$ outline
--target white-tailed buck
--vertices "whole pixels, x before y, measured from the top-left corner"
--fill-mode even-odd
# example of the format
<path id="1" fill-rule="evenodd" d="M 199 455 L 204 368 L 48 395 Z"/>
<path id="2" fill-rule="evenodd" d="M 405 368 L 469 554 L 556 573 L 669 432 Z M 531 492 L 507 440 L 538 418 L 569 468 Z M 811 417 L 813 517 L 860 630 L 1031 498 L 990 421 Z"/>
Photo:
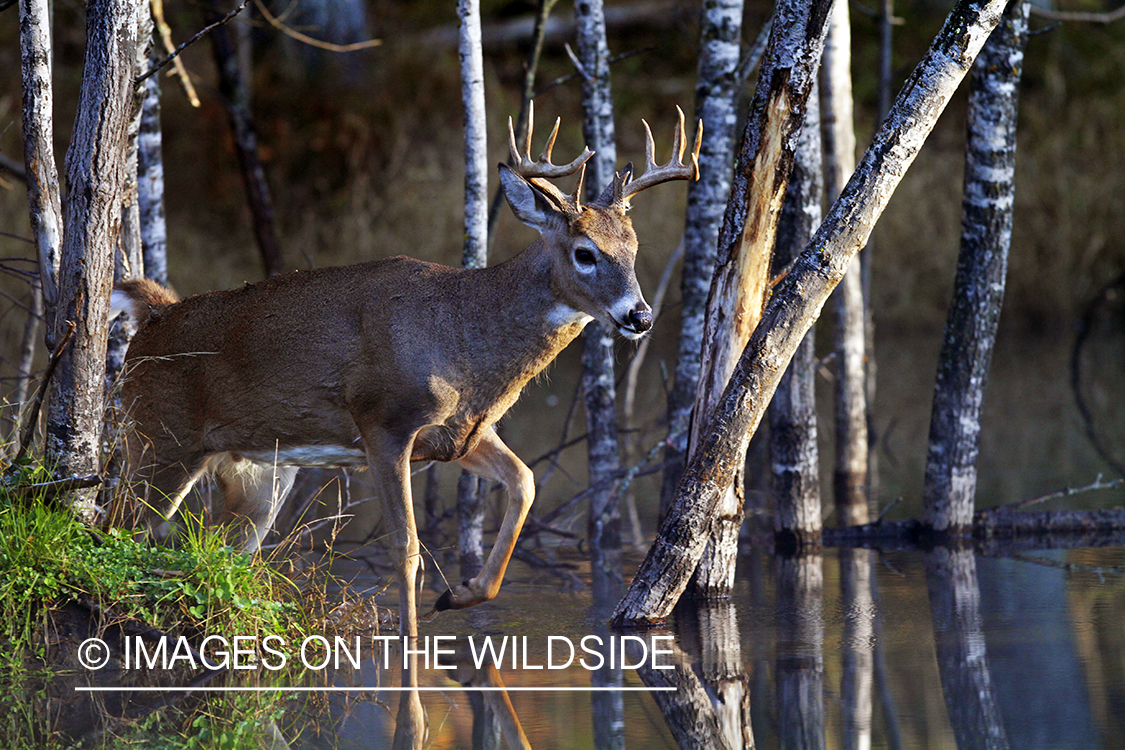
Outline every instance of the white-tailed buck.
<path id="1" fill-rule="evenodd" d="M 454 461 L 485 480 L 502 482 L 509 499 L 501 528 L 481 574 L 442 594 L 435 609 L 464 608 L 495 597 L 533 497 L 533 474 L 498 437 L 493 426 L 533 378 L 596 317 L 630 339 L 642 336 L 653 323 L 635 276 L 636 237 L 626 212 L 631 195 L 663 181 L 697 178 L 699 138 L 686 165 L 682 111 L 671 162 L 657 167 L 647 123 L 647 169 L 637 180 L 624 168 L 598 198 L 588 205 L 580 201 L 587 150 L 568 165 L 553 165 L 550 157 L 558 122 L 539 161 L 530 159 L 531 128 L 522 154 L 509 134 L 514 166 L 499 165 L 502 189 L 517 218 L 538 231 L 542 238 L 505 263 L 477 270 L 454 269 L 401 256 L 356 265 L 295 272 L 232 290 L 204 294 L 181 301 L 153 282 L 127 281 L 115 291 L 115 308 L 127 309 L 139 325 L 128 351 L 122 400 L 134 426 L 126 438 L 126 459 L 139 500 L 130 511 L 133 523 L 152 527 L 173 514 L 196 479 L 212 471 L 224 495 L 223 520 L 241 525 L 245 550 L 257 549 L 301 466 L 369 467 L 388 527 L 399 580 L 403 634 L 416 632 L 415 583 L 419 552 L 409 477 L 410 461 Z M 579 173 L 574 194 L 566 195 L 546 180 Z"/>

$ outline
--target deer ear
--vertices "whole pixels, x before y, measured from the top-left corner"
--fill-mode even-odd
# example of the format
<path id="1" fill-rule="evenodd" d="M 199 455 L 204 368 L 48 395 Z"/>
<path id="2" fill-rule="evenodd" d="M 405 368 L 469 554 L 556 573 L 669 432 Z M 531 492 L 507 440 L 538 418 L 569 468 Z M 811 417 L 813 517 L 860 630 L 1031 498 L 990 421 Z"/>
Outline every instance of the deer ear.
<path id="1" fill-rule="evenodd" d="M 499 167 L 501 186 L 508 203 L 516 216 L 520 221 L 542 233 L 549 229 L 556 229 L 563 219 L 562 214 L 543 191 L 515 172 L 505 164 L 501 163 Z"/>

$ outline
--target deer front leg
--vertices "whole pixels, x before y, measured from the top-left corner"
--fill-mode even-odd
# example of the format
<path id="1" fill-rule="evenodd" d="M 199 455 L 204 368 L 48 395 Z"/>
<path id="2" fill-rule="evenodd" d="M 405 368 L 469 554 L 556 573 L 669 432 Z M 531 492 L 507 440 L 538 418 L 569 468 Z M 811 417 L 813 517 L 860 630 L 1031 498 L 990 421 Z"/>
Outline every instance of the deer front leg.
<path id="1" fill-rule="evenodd" d="M 420 547 L 414 516 L 409 471 L 410 447 L 413 441 L 412 435 L 403 441 L 380 429 L 363 432 L 368 460 L 374 485 L 378 493 L 390 543 L 399 585 L 400 609 L 400 636 L 417 637 L 416 582 L 420 559 Z"/>
<path id="2" fill-rule="evenodd" d="M 465 608 L 492 599 L 497 595 L 508 563 L 534 498 L 534 477 L 530 469 L 502 442 L 493 429 L 488 428 L 474 450 L 458 461 L 463 468 L 488 481 L 499 481 L 505 486 L 508 496 L 508 503 L 502 524 L 490 553 L 479 575 L 444 593 L 433 606 L 436 611 Z"/>

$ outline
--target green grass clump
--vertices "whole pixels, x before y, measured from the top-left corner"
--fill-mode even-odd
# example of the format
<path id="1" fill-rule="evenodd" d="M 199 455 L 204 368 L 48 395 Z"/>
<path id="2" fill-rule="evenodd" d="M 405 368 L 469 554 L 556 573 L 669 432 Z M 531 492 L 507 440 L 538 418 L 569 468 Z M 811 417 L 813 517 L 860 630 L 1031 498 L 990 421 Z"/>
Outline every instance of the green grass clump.
<path id="1" fill-rule="evenodd" d="M 21 489 L 51 479 L 44 467 L 29 466 L 0 486 L 0 616 L 5 624 L 0 630 L 0 651 L 18 667 L 29 657 L 44 657 L 38 636 L 51 609 L 71 600 L 96 605 L 117 618 L 138 620 L 168 633 L 237 633 L 241 635 L 284 635 L 308 626 L 308 616 L 297 601 L 297 586 L 257 556 L 238 553 L 227 544 L 222 529 L 204 529 L 201 524 L 189 522 L 176 547 L 153 545 L 118 529 L 100 533 L 85 526 L 60 502 Z"/>

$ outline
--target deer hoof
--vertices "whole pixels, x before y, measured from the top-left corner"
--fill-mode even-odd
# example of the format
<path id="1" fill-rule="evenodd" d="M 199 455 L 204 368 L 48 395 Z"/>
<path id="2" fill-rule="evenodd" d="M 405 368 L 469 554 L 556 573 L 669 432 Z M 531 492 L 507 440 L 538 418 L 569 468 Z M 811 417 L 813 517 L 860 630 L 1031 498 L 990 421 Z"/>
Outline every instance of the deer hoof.
<path id="1" fill-rule="evenodd" d="M 436 602 L 434 606 L 435 611 L 443 611 L 451 609 L 459 609 L 468 607 L 479 602 L 479 598 L 471 589 L 467 580 L 460 585 L 453 589 L 449 589 L 442 594 Z"/>

